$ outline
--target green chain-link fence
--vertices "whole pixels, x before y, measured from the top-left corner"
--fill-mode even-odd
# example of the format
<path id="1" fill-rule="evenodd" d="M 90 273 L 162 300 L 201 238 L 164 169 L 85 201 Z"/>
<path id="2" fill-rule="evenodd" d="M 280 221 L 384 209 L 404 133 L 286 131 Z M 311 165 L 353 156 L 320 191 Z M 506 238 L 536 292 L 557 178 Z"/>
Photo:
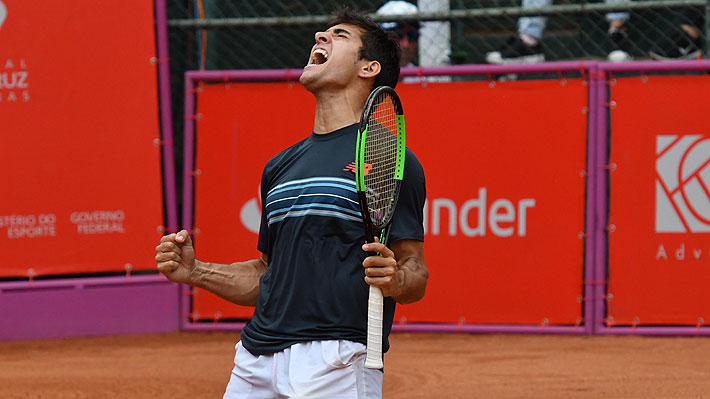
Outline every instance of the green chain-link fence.
<path id="1" fill-rule="evenodd" d="M 682 29 L 683 24 L 690 25 L 699 38 L 692 43 L 702 49 L 707 47 L 709 30 L 710 0 L 652 0 L 648 1 L 614 0 L 410 0 L 419 6 L 417 12 L 387 16 L 375 14 L 386 0 L 168 0 L 168 17 L 171 75 L 176 136 L 180 138 L 183 127 L 183 75 L 186 70 L 302 68 L 307 61 L 314 39 L 314 33 L 324 27 L 333 8 L 345 6 L 368 13 L 378 22 L 395 20 L 419 24 L 420 30 L 418 56 L 413 60 L 416 65 L 427 66 L 487 62 L 492 52 L 504 49 L 510 38 L 518 36 L 520 23 L 533 21 L 540 31 L 539 50 L 547 61 L 586 59 L 604 60 L 615 47 L 609 33 L 609 13 L 626 13 L 628 17 L 624 25 L 624 51 L 633 59 L 650 59 L 650 50 L 661 53 L 680 39 L 688 36 L 687 30 Z M 542 21 L 544 29 L 539 29 Z"/>
<path id="2" fill-rule="evenodd" d="M 609 27 L 605 17 L 606 13 L 623 11 L 631 14 L 628 20 L 629 52 L 635 58 L 648 58 L 648 51 L 655 49 L 666 40 L 681 34 L 680 24 L 690 18 L 702 32 L 705 28 L 704 17 L 710 4 L 707 0 L 666 0 L 607 2 L 592 2 L 569 0 L 543 0 L 526 2 L 536 7 L 521 7 L 521 0 L 419 0 L 419 13 L 403 16 L 410 21 L 421 21 L 423 30 L 431 31 L 442 48 L 420 45 L 420 61 L 432 59 L 439 64 L 486 63 L 486 53 L 497 49 L 515 32 L 519 17 L 545 16 L 546 24 L 541 40 L 547 60 L 559 60 L 604 58 L 609 50 L 607 31 Z M 313 33 L 324 25 L 330 11 L 336 6 L 345 5 L 373 14 L 375 18 L 384 21 L 389 17 L 374 14 L 385 1 L 320 1 L 314 0 L 284 1 L 267 1 L 194 0 L 190 1 L 173 1 L 170 8 L 169 23 L 173 45 L 172 58 L 191 59 L 194 68 L 217 69 L 302 68 L 313 41 Z M 434 54 L 442 52 L 449 53 L 448 60 Z"/>

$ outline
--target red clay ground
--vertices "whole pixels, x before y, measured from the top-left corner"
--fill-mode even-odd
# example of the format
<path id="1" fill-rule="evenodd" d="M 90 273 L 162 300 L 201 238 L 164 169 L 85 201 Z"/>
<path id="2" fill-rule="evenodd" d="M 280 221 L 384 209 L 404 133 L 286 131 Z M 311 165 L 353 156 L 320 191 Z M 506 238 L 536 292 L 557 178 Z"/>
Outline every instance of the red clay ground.
<path id="1" fill-rule="evenodd" d="M 561 336 L 403 334 L 391 336 L 392 350 L 386 356 L 385 399 L 453 398 L 710 398 L 710 338 L 591 337 Z M 232 367 L 233 348 L 238 337 L 237 333 L 178 333 L 180 334 L 14 342 L 0 342 L 0 399 L 86 398 L 173 399 L 220 398 Z"/>

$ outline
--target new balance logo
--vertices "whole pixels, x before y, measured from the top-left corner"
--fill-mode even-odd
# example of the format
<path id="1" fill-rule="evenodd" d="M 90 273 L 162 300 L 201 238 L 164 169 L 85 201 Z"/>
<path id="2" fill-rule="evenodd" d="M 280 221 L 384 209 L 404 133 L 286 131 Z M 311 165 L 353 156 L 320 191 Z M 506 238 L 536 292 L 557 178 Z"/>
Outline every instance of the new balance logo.
<path id="1" fill-rule="evenodd" d="M 352 162 L 344 168 L 343 171 L 350 171 L 354 173 L 356 173 L 356 166 L 355 162 Z M 364 166 L 365 170 L 364 171 L 364 175 L 368 175 L 368 174 L 372 167 L 372 165 L 370 164 L 365 163 Z"/>
<path id="2" fill-rule="evenodd" d="M 662 233 L 703 233 L 710 232 L 710 137 L 702 135 L 659 135 L 656 139 L 656 188 L 655 231 Z"/>

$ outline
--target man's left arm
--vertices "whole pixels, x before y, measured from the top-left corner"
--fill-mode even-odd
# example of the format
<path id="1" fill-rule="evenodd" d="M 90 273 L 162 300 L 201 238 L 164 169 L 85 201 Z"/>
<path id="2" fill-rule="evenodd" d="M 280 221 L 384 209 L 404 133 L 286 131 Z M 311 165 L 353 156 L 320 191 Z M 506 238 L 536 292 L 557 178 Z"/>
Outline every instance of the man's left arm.
<path id="1" fill-rule="evenodd" d="M 411 239 L 404 239 L 390 243 L 391 249 L 379 243 L 363 244 L 363 250 L 370 252 L 376 252 L 380 254 L 367 257 L 363 263 L 366 275 L 365 280 L 368 284 L 380 288 L 384 297 L 391 297 L 397 302 L 402 304 L 413 303 L 423 298 L 429 274 L 425 264 L 423 242 Z"/>

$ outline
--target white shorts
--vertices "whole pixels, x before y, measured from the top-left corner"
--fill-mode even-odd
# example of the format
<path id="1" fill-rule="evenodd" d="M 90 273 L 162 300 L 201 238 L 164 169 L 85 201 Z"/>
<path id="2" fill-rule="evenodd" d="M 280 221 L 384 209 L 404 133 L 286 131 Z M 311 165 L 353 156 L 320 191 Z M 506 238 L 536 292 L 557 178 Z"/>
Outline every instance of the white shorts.
<path id="1" fill-rule="evenodd" d="M 298 343 L 279 352 L 269 355 L 254 356 L 242 346 L 240 341 L 236 346 L 235 365 L 223 399 L 261 399 L 284 398 L 333 399 L 381 399 L 383 375 L 382 371 L 364 368 L 366 349 L 364 344 L 343 340 L 330 340 Z"/>

